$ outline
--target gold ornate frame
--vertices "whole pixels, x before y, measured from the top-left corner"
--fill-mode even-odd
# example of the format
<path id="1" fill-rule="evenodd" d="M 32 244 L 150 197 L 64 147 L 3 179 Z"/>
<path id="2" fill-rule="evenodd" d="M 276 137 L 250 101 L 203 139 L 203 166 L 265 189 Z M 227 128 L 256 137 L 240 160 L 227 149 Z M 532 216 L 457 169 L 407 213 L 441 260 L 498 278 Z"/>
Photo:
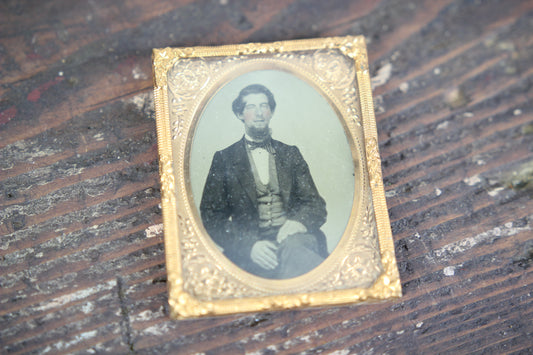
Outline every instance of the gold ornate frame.
<path id="1" fill-rule="evenodd" d="M 163 217 L 170 306 L 172 318 L 180 318 L 312 306 L 319 306 L 381 300 L 401 296 L 401 288 L 383 186 L 365 43 L 363 36 L 330 38 L 210 47 L 166 48 L 153 50 L 154 90 L 159 152 Z M 208 99 L 223 83 L 246 71 L 267 68 L 280 68 L 308 81 L 328 100 L 337 113 L 349 140 L 356 172 L 356 189 L 360 198 L 354 201 L 348 224 L 340 241 L 327 259 L 315 269 L 301 276 L 286 280 L 264 279 L 245 272 L 225 258 L 205 231 L 191 195 L 189 176 L 189 157 L 195 126 Z"/>

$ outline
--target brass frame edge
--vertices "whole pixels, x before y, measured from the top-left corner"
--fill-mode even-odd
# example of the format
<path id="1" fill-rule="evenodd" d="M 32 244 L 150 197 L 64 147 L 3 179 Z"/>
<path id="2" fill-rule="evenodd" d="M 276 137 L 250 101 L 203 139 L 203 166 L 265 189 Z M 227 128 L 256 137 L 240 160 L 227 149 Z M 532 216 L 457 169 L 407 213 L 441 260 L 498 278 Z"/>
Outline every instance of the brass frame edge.
<path id="1" fill-rule="evenodd" d="M 173 169 L 172 164 L 172 149 L 167 87 L 156 85 L 156 76 L 154 72 L 154 97 L 156 125 L 158 143 L 159 165 L 161 192 L 161 205 L 164 230 L 165 261 L 167 272 L 167 287 L 169 295 L 169 303 L 171 310 L 171 315 L 174 319 L 179 316 L 176 310 L 176 306 L 173 301 L 178 298 L 180 293 L 183 292 L 181 275 L 180 248 L 179 242 L 177 237 L 178 227 L 177 215 L 171 212 L 176 210 L 175 186 Z"/>
<path id="2" fill-rule="evenodd" d="M 384 282 L 389 283 L 393 297 L 402 297 L 402 292 L 400 279 L 395 257 L 394 244 L 384 189 L 378 141 L 377 126 L 375 118 L 370 77 L 368 69 L 368 58 L 365 45 L 361 46 L 362 55 L 359 56 L 359 64 L 356 60 L 357 70 L 356 70 L 359 89 L 361 110 L 362 111 L 367 163 L 374 210 L 378 232 L 378 237 L 381 253 L 382 251 L 382 261 L 385 267 L 385 272 L 390 280 Z"/>
<path id="3" fill-rule="evenodd" d="M 401 285 L 397 265 L 395 260 L 394 245 L 384 191 L 377 135 L 365 42 L 363 36 L 348 36 L 267 43 L 255 43 L 209 47 L 166 48 L 153 50 L 154 99 L 156 110 L 156 121 L 158 141 L 164 232 L 165 254 L 168 279 L 169 302 L 172 318 L 180 319 L 210 315 L 221 315 L 246 312 L 287 309 L 303 306 L 311 307 L 346 304 L 358 301 L 378 301 L 402 296 Z M 180 243 L 178 239 L 179 225 L 176 202 L 176 196 L 172 158 L 173 157 L 167 85 L 167 71 L 181 58 L 205 57 L 255 54 L 316 49 L 324 48 L 339 49 L 342 53 L 353 60 L 356 67 L 356 75 L 362 119 L 365 151 L 380 251 L 384 270 L 371 287 L 323 291 L 306 294 L 293 294 L 208 301 L 200 301 L 183 290 L 183 285 L 180 254 Z"/>

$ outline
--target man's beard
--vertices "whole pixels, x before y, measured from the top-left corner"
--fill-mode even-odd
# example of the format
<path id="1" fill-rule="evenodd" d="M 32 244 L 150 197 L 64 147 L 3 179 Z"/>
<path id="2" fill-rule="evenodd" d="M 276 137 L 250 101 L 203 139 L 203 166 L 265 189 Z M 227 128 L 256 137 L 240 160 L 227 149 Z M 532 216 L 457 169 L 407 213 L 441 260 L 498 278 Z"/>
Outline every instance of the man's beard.
<path id="1" fill-rule="evenodd" d="M 252 138 L 257 141 L 262 141 L 270 137 L 271 133 L 271 129 L 268 127 L 263 128 L 249 127 L 246 133 Z"/>

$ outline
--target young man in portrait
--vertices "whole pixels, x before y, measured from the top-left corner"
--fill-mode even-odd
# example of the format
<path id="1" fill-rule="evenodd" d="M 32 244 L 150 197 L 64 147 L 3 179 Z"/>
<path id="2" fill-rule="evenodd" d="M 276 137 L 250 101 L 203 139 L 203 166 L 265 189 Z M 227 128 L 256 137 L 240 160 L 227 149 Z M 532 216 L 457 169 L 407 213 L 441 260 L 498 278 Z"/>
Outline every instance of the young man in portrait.
<path id="1" fill-rule="evenodd" d="M 215 154 L 205 184 L 200 207 L 203 224 L 212 239 L 222 248 L 225 255 L 239 267 L 258 276 L 275 279 L 284 279 L 299 276 L 318 266 L 327 256 L 326 239 L 320 228 L 326 221 L 326 208 L 324 199 L 320 196 L 311 176 L 309 169 L 298 148 L 272 139 L 270 126 L 276 107 L 276 102 L 270 90 L 263 85 L 255 84 L 242 89 L 232 105 L 233 112 L 244 125 L 244 136 L 240 140 Z"/>

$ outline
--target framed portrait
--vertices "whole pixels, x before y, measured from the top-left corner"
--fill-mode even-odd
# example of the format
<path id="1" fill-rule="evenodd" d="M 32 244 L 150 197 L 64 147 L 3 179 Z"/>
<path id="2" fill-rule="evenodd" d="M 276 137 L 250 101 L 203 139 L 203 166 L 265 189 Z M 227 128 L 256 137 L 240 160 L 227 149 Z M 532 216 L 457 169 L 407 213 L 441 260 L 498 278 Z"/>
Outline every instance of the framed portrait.
<path id="1" fill-rule="evenodd" d="M 402 296 L 384 192 L 364 37 L 342 37 L 222 46 L 153 49 L 153 63 L 167 276 L 171 314 L 176 318 L 220 315 L 232 313 L 377 301 Z"/>

